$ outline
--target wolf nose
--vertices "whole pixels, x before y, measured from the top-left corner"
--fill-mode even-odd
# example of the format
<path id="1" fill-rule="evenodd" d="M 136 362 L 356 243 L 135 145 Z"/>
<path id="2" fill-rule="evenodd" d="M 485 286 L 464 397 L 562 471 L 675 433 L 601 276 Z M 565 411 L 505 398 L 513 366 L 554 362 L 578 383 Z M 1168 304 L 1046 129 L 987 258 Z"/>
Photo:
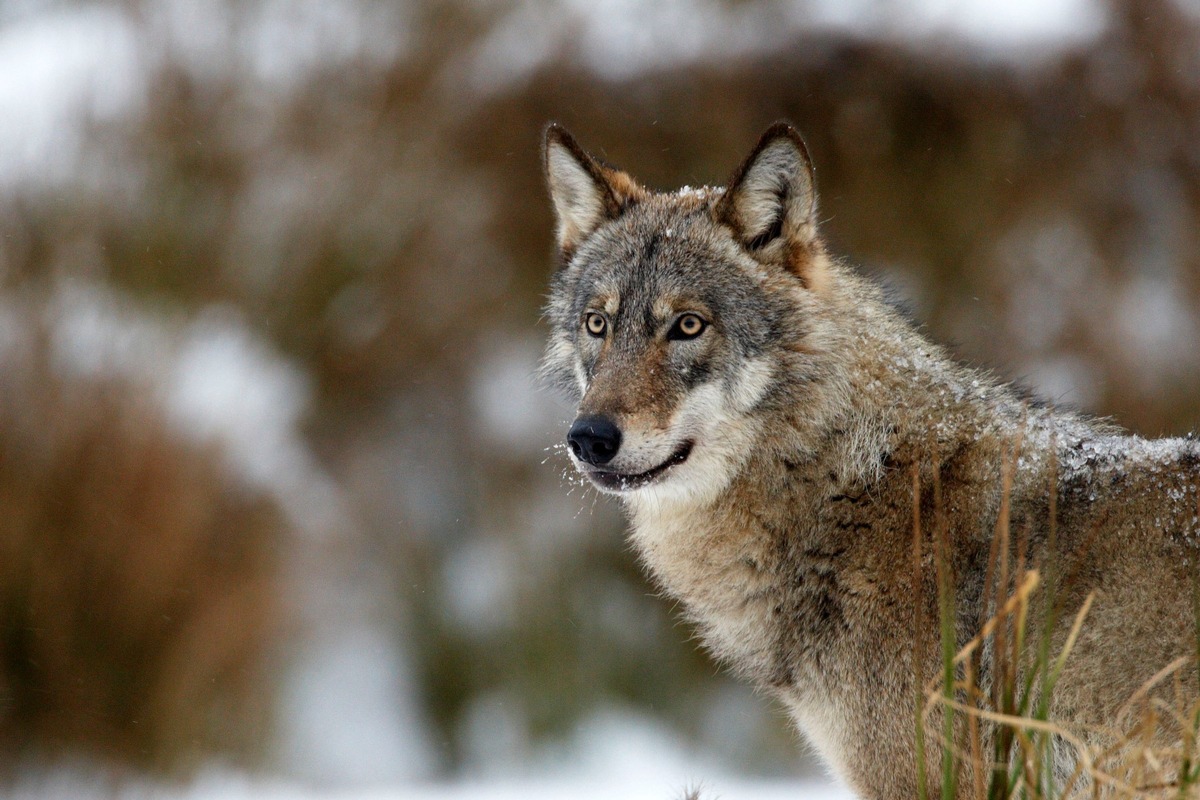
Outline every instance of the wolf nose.
<path id="1" fill-rule="evenodd" d="M 577 419 L 568 432 L 567 441 L 576 458 L 593 465 L 601 465 L 611 461 L 618 451 L 621 440 L 620 430 L 607 418 L 600 416 L 582 416 Z"/>

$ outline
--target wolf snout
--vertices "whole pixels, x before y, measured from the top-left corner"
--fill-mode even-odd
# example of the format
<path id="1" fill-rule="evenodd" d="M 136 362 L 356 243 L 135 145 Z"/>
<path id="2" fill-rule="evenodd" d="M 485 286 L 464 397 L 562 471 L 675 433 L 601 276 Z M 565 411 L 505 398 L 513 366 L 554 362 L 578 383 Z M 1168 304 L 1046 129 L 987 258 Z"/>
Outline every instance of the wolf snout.
<path id="1" fill-rule="evenodd" d="M 620 429 L 606 417 L 594 415 L 585 415 L 578 418 L 571 427 L 567 436 L 567 442 L 576 458 L 594 466 L 606 464 L 614 458 L 620 446 L 621 438 Z"/>

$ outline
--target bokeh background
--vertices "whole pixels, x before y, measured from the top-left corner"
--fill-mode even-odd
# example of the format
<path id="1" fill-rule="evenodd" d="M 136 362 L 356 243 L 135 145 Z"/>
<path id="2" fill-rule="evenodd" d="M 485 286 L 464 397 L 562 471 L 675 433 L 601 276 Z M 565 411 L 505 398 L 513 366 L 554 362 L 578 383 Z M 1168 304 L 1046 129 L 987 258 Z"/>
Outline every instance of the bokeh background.
<path id="1" fill-rule="evenodd" d="M 596 152 L 658 188 L 722 182 L 770 122 L 787 117 L 804 132 L 816 162 L 825 232 L 835 249 L 894 288 L 937 340 L 1058 403 L 1110 416 L 1144 435 L 1183 434 L 1200 420 L 1200 11 L 1195 0 L 808 0 L 411 0 L 127 0 L 8 0 L 0 4 L 0 779 L 35 795 L 65 774 L 182 786 L 217 769 L 327 787 L 398 786 L 543 775 L 656 775 L 664 762 L 684 773 L 798 778 L 816 769 L 777 708 L 722 675 L 641 575 L 623 540 L 619 508 L 571 478 L 558 445 L 572 411 L 536 383 L 541 304 L 551 265 L 551 219 L 538 164 L 541 128 L 557 119 Z"/>

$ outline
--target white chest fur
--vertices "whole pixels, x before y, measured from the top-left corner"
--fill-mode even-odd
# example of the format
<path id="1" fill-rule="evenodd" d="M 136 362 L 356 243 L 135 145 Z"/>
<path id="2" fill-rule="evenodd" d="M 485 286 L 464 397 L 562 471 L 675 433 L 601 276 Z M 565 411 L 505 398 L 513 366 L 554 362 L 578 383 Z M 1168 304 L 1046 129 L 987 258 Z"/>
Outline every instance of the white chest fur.
<path id="1" fill-rule="evenodd" d="M 634 506 L 632 541 L 648 568 L 668 594 L 681 600 L 689 618 L 696 623 L 707 646 L 722 660 L 751 677 L 768 680 L 776 657 L 778 637 L 776 628 L 777 580 L 769 568 L 770 558 L 764 533 L 729 515 L 691 507 L 656 504 L 652 506 Z"/>

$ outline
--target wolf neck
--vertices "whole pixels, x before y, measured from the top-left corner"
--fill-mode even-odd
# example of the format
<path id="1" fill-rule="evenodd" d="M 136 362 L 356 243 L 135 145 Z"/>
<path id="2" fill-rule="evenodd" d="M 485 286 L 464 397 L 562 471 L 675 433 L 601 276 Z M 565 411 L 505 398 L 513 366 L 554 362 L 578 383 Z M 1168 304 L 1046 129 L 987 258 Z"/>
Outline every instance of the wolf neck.
<path id="1" fill-rule="evenodd" d="M 784 376 L 783 383 L 796 385 L 799 396 L 761 411 L 745 427 L 748 440 L 738 474 L 718 493 L 697 499 L 678 494 L 673 501 L 631 498 L 632 539 L 645 563 L 670 594 L 680 599 L 710 648 L 721 658 L 760 683 L 782 682 L 776 616 L 782 580 L 795 580 L 795 556 L 837 548 L 819 522 L 822 506 L 835 494 L 871 492 L 874 484 L 891 479 L 883 465 L 898 450 L 938 457 L 967 442 L 1017 436 L 1026 410 L 1014 393 L 973 370 L 955 364 L 885 305 L 878 289 L 839 269 L 832 278 L 829 317 L 818 321 L 830 354 L 819 382 Z M 909 536 L 907 528 L 895 534 Z"/>
<path id="2" fill-rule="evenodd" d="M 827 376 L 824 386 L 813 391 L 821 411 L 815 415 L 804 403 L 794 403 L 777 413 L 763 427 L 771 431 L 784 422 L 793 433 L 791 448 L 810 468 L 819 468 L 831 491 L 840 492 L 850 485 L 867 488 L 884 477 L 885 464 L 895 453 L 922 454 L 922 460 L 941 461 L 951 451 L 980 442 L 1016 442 L 1027 427 L 1046 424 L 1051 412 L 1030 407 L 1008 386 L 997 382 L 988 374 L 956 363 L 937 345 L 929 341 L 887 303 L 880 288 L 839 264 L 830 265 L 828 294 L 824 316 L 813 326 L 827 331 L 824 346 Z"/>

